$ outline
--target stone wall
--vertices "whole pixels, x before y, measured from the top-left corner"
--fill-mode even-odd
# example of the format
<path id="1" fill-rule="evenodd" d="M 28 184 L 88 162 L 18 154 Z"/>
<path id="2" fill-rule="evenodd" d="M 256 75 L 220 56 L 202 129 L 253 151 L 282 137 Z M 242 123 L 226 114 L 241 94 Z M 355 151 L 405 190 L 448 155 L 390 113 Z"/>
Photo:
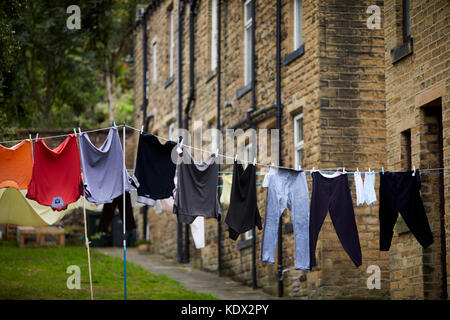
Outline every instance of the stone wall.
<path id="1" fill-rule="evenodd" d="M 448 28 L 449 5 L 447 1 L 425 1 L 420 0 L 410 1 L 411 31 L 412 44 L 403 57 L 395 62 L 394 57 L 404 43 L 402 35 L 402 2 L 398 0 L 387 0 L 385 4 L 385 54 L 386 84 L 387 168 L 391 170 L 406 169 L 408 164 L 417 168 L 427 168 L 448 167 L 450 163 L 449 126 L 449 67 Z M 439 174 L 428 174 L 424 171 L 421 176 L 422 182 L 422 195 L 426 212 L 435 241 L 428 249 L 423 249 L 400 217 L 397 223 L 390 253 L 390 262 L 391 296 L 395 299 L 438 299 L 442 297 L 444 285 L 441 258 L 446 243 L 447 260 L 446 265 L 448 278 L 449 218 L 450 191 L 448 187 L 450 180 L 448 173 L 443 173 L 444 200 L 442 209 L 441 202 Z M 438 122 L 441 116 L 443 127 L 443 149 L 439 144 L 438 134 L 439 130 Z M 446 241 L 441 246 L 441 226 L 445 228 Z M 445 221 L 440 220 L 441 209 L 445 211 Z M 443 152 L 443 164 L 439 162 L 439 151 Z M 404 144 L 410 144 L 410 155 Z"/>

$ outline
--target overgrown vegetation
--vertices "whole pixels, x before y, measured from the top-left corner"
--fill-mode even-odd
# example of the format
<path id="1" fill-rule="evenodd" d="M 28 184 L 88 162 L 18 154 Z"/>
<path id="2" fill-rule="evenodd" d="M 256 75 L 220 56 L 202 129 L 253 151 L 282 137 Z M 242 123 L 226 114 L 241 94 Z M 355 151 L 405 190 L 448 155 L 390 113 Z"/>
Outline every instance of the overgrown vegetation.
<path id="1" fill-rule="evenodd" d="M 136 1 L 130 0 L 106 0 L 84 1 L 79 4 L 81 12 L 81 29 L 70 30 L 65 25 L 71 14 L 65 11 L 74 2 L 69 0 L 34 1 L 33 0 L 0 2 L 0 137 L 12 135 L 15 128 L 69 128 L 76 127 L 89 128 L 101 126 L 113 122 L 132 121 L 133 114 L 132 75 L 132 40 L 131 29 L 135 19 Z"/>

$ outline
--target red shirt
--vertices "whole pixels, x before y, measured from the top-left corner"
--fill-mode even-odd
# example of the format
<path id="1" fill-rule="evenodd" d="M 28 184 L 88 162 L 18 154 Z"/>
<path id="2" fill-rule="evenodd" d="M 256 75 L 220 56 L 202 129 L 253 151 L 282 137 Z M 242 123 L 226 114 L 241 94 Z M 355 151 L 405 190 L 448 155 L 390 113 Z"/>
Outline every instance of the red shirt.
<path id="1" fill-rule="evenodd" d="M 76 138 L 74 134 L 70 134 L 56 149 L 49 149 L 45 143 L 40 137 L 35 144 L 34 153 L 34 163 L 31 181 L 28 187 L 28 191 L 27 198 L 34 200 L 43 205 L 50 206 L 55 210 L 60 211 L 66 209 L 68 204 L 76 202 L 82 194 L 82 183 L 79 151 Z"/>

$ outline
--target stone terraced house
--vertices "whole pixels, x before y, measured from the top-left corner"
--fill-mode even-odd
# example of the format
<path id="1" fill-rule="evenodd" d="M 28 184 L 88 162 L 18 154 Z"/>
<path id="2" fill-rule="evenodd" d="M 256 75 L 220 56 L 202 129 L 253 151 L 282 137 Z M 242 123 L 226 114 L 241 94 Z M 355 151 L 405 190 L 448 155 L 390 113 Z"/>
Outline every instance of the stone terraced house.
<path id="1" fill-rule="evenodd" d="M 281 166 L 299 168 L 344 168 L 348 170 L 404 170 L 410 168 L 450 168 L 449 48 L 448 34 L 449 2 L 434 0 L 276 0 L 155 0 L 139 6 L 133 33 L 135 78 L 135 127 L 176 141 L 176 127 L 187 128 L 193 135 L 218 127 L 225 136 L 226 129 L 281 129 L 279 157 Z M 187 226 L 178 224 L 174 213 L 145 207 L 136 211 L 139 236 L 150 240 L 154 252 L 200 269 L 228 276 L 277 296 L 302 299 L 356 298 L 361 299 L 409 299 L 446 298 L 449 269 L 448 264 L 450 245 L 450 174 L 422 174 L 422 194 L 435 241 L 431 247 L 423 250 L 400 217 L 397 221 L 391 251 L 379 251 L 378 201 L 375 206 L 357 206 L 353 176 L 349 177 L 363 259 L 362 267 L 356 268 L 342 247 L 328 214 L 321 231 L 317 248 L 318 266 L 309 271 L 294 270 L 294 238 L 290 212 L 286 209 L 281 220 L 281 243 L 275 264 L 259 262 L 262 230 L 248 231 L 236 241 L 229 239 L 226 223 L 211 219 L 205 219 L 205 248 L 195 249 Z M 372 273 L 370 266 L 378 266 L 382 283 L 379 288 L 369 289 L 367 283 Z M 258 207 L 264 221 L 267 189 L 257 184 Z M 245 138 L 241 159 L 253 159 L 254 146 Z M 202 147 L 214 152 L 219 144 L 211 137 Z M 231 172 L 232 164 L 221 164 L 220 171 Z M 266 158 L 258 157 L 258 163 L 274 162 Z M 194 153 L 196 160 L 202 161 L 202 153 Z M 258 166 L 257 172 L 267 171 L 267 167 Z M 261 183 L 265 175 L 259 174 L 256 182 Z M 129 156 L 127 167 L 135 166 Z M 223 204 L 222 211 L 225 216 L 228 208 Z M 378 196 L 379 175 L 375 182 Z M 311 193 L 311 181 L 307 182 Z"/>

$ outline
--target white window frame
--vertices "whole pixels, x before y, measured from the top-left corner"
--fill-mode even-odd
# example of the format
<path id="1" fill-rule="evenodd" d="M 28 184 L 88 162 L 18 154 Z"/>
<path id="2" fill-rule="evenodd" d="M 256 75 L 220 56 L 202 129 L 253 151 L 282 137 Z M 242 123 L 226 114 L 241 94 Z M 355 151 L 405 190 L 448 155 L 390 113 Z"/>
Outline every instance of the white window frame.
<path id="1" fill-rule="evenodd" d="M 178 140 L 176 139 L 174 139 L 173 134 L 174 136 L 175 128 L 175 122 L 171 122 L 173 123 L 170 123 L 168 127 L 169 133 L 169 140 L 174 141 Z"/>
<path id="2" fill-rule="evenodd" d="M 216 69 L 217 65 L 217 39 L 218 25 L 217 14 L 217 1 L 219 0 L 211 0 L 211 69 L 212 71 Z"/>
<path id="3" fill-rule="evenodd" d="M 302 150 L 304 153 L 304 140 L 298 140 L 299 122 L 300 120 L 302 123 L 302 129 L 303 127 L 303 113 L 299 113 L 301 114 L 296 115 L 293 120 L 294 122 L 294 142 L 295 162 L 295 169 L 298 169 L 302 164 L 298 158 L 298 151 Z M 302 138 L 304 139 L 304 132 L 303 130 Z"/>
<path id="4" fill-rule="evenodd" d="M 170 76 L 171 78 L 174 74 L 174 57 L 175 43 L 174 36 L 175 32 L 174 27 L 174 11 L 173 7 L 170 11 L 170 51 L 169 66 L 169 70 Z"/>
<path id="5" fill-rule="evenodd" d="M 249 5 L 252 6 L 252 0 L 246 0 L 244 4 L 244 86 L 249 85 L 252 80 L 252 73 L 251 73 L 253 61 L 251 55 L 251 47 L 254 40 L 252 37 L 253 20 L 250 16 L 247 21 L 247 9 Z"/>
<path id="6" fill-rule="evenodd" d="M 210 128 L 211 130 L 211 152 L 215 153 L 216 152 L 218 147 L 218 143 L 217 130 L 212 130 L 215 128 Z"/>
<path id="7" fill-rule="evenodd" d="M 293 0 L 294 4 L 293 5 L 293 24 L 294 28 L 293 33 L 293 40 L 294 50 L 298 49 L 302 44 L 303 40 L 303 22 L 303 7 L 302 0 Z"/>
<path id="8" fill-rule="evenodd" d="M 243 240 L 248 240 L 253 239 L 253 229 L 249 230 L 244 233 L 243 234 Z"/>
<path id="9" fill-rule="evenodd" d="M 158 76 L 157 59 L 157 49 L 158 45 L 156 41 L 154 42 L 153 43 L 153 49 L 152 53 L 153 57 L 153 83 L 157 84 Z"/>

